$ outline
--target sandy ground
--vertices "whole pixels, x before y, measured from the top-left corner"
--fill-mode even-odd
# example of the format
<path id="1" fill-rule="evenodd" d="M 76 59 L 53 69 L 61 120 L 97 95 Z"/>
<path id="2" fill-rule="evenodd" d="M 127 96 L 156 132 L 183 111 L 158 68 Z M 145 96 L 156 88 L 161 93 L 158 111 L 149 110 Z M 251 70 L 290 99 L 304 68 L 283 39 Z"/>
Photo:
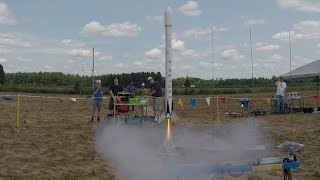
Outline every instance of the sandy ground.
<path id="1" fill-rule="evenodd" d="M 0 100 L 0 179 L 115 179 L 113 168 L 94 150 L 94 129 L 101 124 L 95 123 L 88 123 L 91 116 L 91 102 L 87 100 L 78 100 L 77 103 L 67 100 L 60 102 L 56 99 L 28 98 L 21 98 L 21 120 L 20 128 L 15 128 L 16 98 L 12 101 L 6 101 Z M 295 179 L 320 179 L 320 114 L 311 114 L 297 113 L 285 115 L 271 115 L 256 117 L 267 122 L 262 126 L 261 130 L 266 132 L 267 138 L 275 146 L 289 139 L 307 145 L 301 151 L 297 153 L 302 167 L 292 172 Z M 205 99 L 198 100 L 196 107 L 190 107 L 189 102 L 190 98 L 195 96 L 183 96 L 187 101 L 184 102 L 184 108 L 175 105 L 176 112 L 181 119 L 180 124 L 200 123 L 208 127 L 212 122 L 218 123 L 217 116 L 213 113 L 217 106 L 207 106 Z M 231 119 L 224 113 L 232 111 L 242 111 L 238 100 L 226 100 L 225 104 L 219 104 L 220 116 L 219 124 L 227 124 L 234 121 L 240 121 L 245 118 L 239 118 Z M 266 173 L 258 173 L 254 174 L 254 179 L 282 179 L 281 172 L 270 172 Z M 271 110 L 270 105 L 263 100 L 258 100 L 256 107 Z M 276 149 L 269 153 L 272 154 L 286 154 Z M 255 97 L 269 97 L 269 94 L 256 94 Z M 58 97 L 76 97 L 73 95 L 52 95 Z M 310 99 L 304 103 L 315 104 Z M 253 95 L 243 95 L 245 97 L 249 97 Z M 240 98 L 242 95 L 233 95 Z M 102 114 L 106 114 L 105 109 Z"/>
<path id="2" fill-rule="evenodd" d="M 87 101 L 81 101 L 77 104 L 69 100 L 61 102 L 55 99 L 25 98 L 21 98 L 21 123 L 20 128 L 15 128 L 16 101 L 0 101 L 0 179 L 115 179 L 113 171 L 107 164 L 94 150 L 93 141 L 94 141 L 92 128 L 98 124 L 87 123 L 91 115 L 91 104 Z"/>

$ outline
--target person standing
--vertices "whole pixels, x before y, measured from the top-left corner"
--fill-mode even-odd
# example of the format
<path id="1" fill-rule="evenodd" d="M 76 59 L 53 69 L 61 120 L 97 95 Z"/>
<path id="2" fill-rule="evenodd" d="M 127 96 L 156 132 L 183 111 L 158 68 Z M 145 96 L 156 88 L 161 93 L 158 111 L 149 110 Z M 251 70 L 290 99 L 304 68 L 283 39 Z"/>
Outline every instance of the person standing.
<path id="1" fill-rule="evenodd" d="M 149 96 L 153 96 L 154 101 L 153 106 L 155 119 L 153 119 L 157 122 L 158 122 L 160 115 L 161 102 L 162 92 L 161 86 L 159 82 L 155 81 L 153 77 L 148 77 L 148 79 L 147 79 L 150 84 L 150 88 L 151 92 L 150 91 Z"/>
<path id="2" fill-rule="evenodd" d="M 281 75 L 278 79 L 278 81 L 276 81 L 275 85 L 277 88 L 276 94 L 276 98 L 277 104 L 276 113 L 282 113 L 286 112 L 284 110 L 284 105 L 285 93 L 287 86 L 285 82 L 284 83 L 284 79 Z"/>
<path id="3" fill-rule="evenodd" d="M 142 83 L 141 86 L 140 90 L 141 102 L 144 102 L 149 103 L 148 100 L 148 95 L 149 91 L 146 87 L 145 89 L 145 83 Z M 144 117 L 147 117 L 147 106 L 143 106 L 143 108 L 142 113 Z"/>
<path id="4" fill-rule="evenodd" d="M 93 90 L 93 108 L 91 122 L 93 122 L 94 117 L 96 109 L 97 110 L 98 110 L 97 120 L 99 123 L 100 119 L 100 113 L 102 105 L 102 101 L 103 91 L 101 85 L 101 80 L 97 80 L 96 83 L 96 84 Z"/>
<path id="5" fill-rule="evenodd" d="M 117 78 L 116 76 L 112 78 L 112 82 L 111 85 L 110 85 L 108 90 L 111 97 L 110 96 L 109 107 L 109 114 L 107 115 L 112 116 L 114 112 L 113 113 L 114 109 L 114 102 L 117 102 L 116 96 L 117 96 L 119 92 L 124 92 L 124 88 L 123 87 L 119 82 L 118 76 Z"/>

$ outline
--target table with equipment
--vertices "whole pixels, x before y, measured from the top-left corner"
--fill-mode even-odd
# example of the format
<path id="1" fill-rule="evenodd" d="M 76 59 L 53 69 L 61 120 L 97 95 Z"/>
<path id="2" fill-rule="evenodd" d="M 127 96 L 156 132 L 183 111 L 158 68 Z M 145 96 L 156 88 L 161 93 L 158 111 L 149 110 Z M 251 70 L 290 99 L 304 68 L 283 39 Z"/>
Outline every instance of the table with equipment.
<path id="1" fill-rule="evenodd" d="M 127 123 L 129 117 L 131 112 L 133 112 L 134 111 L 130 111 L 129 108 L 130 107 L 140 106 L 141 108 L 141 117 L 147 117 L 148 115 L 147 110 L 148 112 L 149 104 L 147 98 L 146 99 L 139 97 L 131 98 L 129 97 L 127 102 L 115 102 L 114 105 L 113 113 L 114 119 L 116 116 L 116 111 L 118 110 L 119 113 L 123 115 L 124 115 L 125 123 Z M 120 112 L 119 109 L 125 109 L 125 110 Z M 121 106 L 124 107 L 126 108 L 121 108 Z M 145 110 L 147 112 L 144 112 L 144 108 Z"/>
<path id="2" fill-rule="evenodd" d="M 303 112 L 304 104 L 304 98 L 300 96 L 299 96 L 297 92 L 290 92 L 292 93 L 288 93 L 288 108 L 290 108 L 290 111 L 293 112 Z"/>

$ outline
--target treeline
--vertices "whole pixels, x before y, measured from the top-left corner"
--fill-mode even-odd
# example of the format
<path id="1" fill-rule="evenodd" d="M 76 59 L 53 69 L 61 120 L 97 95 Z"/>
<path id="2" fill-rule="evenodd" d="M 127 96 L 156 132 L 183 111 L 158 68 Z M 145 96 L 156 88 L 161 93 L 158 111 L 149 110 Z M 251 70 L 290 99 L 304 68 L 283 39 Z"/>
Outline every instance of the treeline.
<path id="1" fill-rule="evenodd" d="M 60 72 L 18 72 L 16 73 L 9 73 L 5 74 L 5 84 L 16 85 L 24 85 L 47 86 L 73 86 L 78 83 L 85 87 L 92 87 L 93 81 L 92 76 L 83 76 L 71 74 L 64 74 Z M 163 78 L 160 72 L 156 73 L 152 72 L 140 72 L 138 73 L 132 73 L 112 74 L 95 76 L 94 80 L 100 79 L 103 86 L 109 86 L 114 76 L 118 76 L 122 84 L 127 85 L 130 80 L 133 80 L 135 86 L 140 86 L 142 82 L 146 82 L 148 77 L 151 76 L 163 84 Z"/>
<path id="2" fill-rule="evenodd" d="M 224 79 L 206 80 L 198 78 L 186 77 L 182 77 L 178 78 L 173 81 L 175 87 L 189 87 L 210 88 L 214 87 L 217 88 L 236 88 L 249 87 L 247 88 L 254 87 L 260 87 L 273 86 L 277 80 L 277 77 L 273 76 L 270 78 L 262 78 L 246 79 L 247 78 L 239 79 L 235 78 L 229 79 Z M 286 79 L 285 81 L 291 84 L 311 83 L 316 82 L 316 78 L 301 78 L 299 79 Z"/>
<path id="3" fill-rule="evenodd" d="M 68 93 L 87 94 L 91 93 L 92 84 L 93 84 L 92 76 L 83 76 L 71 74 L 66 74 L 59 72 L 32 72 L 2 73 L 0 71 L 0 83 L 1 81 L 0 91 L 28 92 L 33 93 Z M 225 94 L 244 93 L 257 92 L 274 91 L 274 82 L 278 79 L 274 76 L 270 78 L 254 78 L 254 90 L 252 87 L 252 79 L 224 79 L 206 80 L 198 78 L 188 77 L 181 77 L 173 80 L 174 94 Z M 147 77 L 152 76 L 164 87 L 165 79 L 160 72 L 155 73 L 153 72 L 138 72 L 134 73 L 110 74 L 96 76 L 95 79 L 101 79 L 103 87 L 108 87 L 110 84 L 113 77 L 118 76 L 122 85 L 127 86 L 130 80 L 134 80 L 134 86 L 139 87 L 145 82 L 148 87 Z M 300 89 L 309 90 L 315 89 L 316 85 L 316 78 L 307 78 L 303 79 L 286 80 L 291 88 L 298 90 Z"/>

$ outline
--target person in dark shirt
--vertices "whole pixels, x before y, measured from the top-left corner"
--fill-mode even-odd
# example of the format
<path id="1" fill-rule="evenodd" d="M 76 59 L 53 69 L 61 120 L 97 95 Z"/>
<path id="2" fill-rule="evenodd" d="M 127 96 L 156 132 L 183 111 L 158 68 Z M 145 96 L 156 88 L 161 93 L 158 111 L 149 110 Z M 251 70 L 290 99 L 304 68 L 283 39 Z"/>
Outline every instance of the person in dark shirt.
<path id="1" fill-rule="evenodd" d="M 153 77 L 148 77 L 148 79 L 147 79 L 150 84 L 150 88 L 151 92 L 148 94 L 151 96 L 153 96 L 154 101 L 153 106 L 155 119 L 154 119 L 157 123 L 158 121 L 160 116 L 161 104 L 162 91 L 161 86 L 159 82 L 155 81 Z"/>
<path id="2" fill-rule="evenodd" d="M 96 109 L 98 109 L 98 115 L 97 120 L 99 123 L 100 119 L 100 112 L 102 105 L 102 99 L 103 93 L 101 85 L 101 80 L 97 80 L 96 83 L 96 85 L 93 90 L 93 98 L 94 96 L 93 103 L 93 108 L 91 122 L 93 122 L 94 117 Z"/>
<path id="3" fill-rule="evenodd" d="M 114 76 L 116 77 L 113 77 L 111 85 L 110 85 L 108 90 L 110 95 L 111 95 L 111 97 L 109 103 L 109 116 L 112 116 L 113 114 L 114 106 L 114 102 L 117 102 L 116 97 L 117 96 L 119 92 L 124 92 L 124 88 L 119 82 L 119 81 L 118 77 Z"/>

